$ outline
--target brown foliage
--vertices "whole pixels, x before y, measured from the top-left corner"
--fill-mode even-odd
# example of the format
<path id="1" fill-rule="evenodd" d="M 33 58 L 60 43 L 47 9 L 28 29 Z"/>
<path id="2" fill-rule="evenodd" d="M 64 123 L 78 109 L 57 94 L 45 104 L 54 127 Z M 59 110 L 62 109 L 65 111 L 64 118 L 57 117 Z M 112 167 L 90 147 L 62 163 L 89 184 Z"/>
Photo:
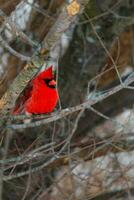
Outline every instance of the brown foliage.
<path id="1" fill-rule="evenodd" d="M 119 38 L 114 40 L 111 47 L 109 51 L 117 67 L 120 74 L 122 74 L 125 70 L 127 66 L 129 66 L 134 67 L 132 59 L 133 46 L 134 32 L 134 31 L 130 30 L 123 32 L 119 35 Z M 103 88 L 107 86 L 111 83 L 117 79 L 117 74 L 114 66 L 112 61 L 110 57 L 107 57 L 106 59 L 106 63 L 102 70 L 102 74 L 100 78 L 98 79 L 98 83 L 97 87 L 99 88 Z"/>
<path id="2" fill-rule="evenodd" d="M 34 9 L 33 10 L 31 17 L 32 19 L 30 23 L 29 24 L 29 30 L 34 33 L 35 36 L 38 37 L 39 40 L 42 40 L 48 32 L 53 23 L 54 23 L 60 7 L 64 1 L 62 0 L 55 0 L 51 2 L 52 1 L 45 1 L 40 0 L 39 3 L 42 9 L 44 9 L 41 11 L 45 13 L 43 14 L 42 14 Z M 47 11 L 46 9 L 47 7 Z"/>
<path id="3" fill-rule="evenodd" d="M 17 5 L 18 4 L 19 4 L 21 0 L 5 0 L 7 1 L 3 0 L 0 0 L 0 9 L 2 9 L 7 15 L 11 15 L 9 14 L 14 10 Z"/>

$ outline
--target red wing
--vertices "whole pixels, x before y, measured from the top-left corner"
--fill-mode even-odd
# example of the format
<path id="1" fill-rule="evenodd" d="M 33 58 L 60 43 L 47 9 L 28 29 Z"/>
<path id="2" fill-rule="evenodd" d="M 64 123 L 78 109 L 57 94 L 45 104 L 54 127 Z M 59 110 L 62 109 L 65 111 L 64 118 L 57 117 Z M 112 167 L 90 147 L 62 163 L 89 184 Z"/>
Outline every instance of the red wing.
<path id="1" fill-rule="evenodd" d="M 24 113 L 24 106 L 27 100 L 31 97 L 32 89 L 33 87 L 31 82 L 30 82 L 20 95 L 16 101 L 15 106 L 11 112 L 11 113 L 15 115 L 18 114 Z"/>

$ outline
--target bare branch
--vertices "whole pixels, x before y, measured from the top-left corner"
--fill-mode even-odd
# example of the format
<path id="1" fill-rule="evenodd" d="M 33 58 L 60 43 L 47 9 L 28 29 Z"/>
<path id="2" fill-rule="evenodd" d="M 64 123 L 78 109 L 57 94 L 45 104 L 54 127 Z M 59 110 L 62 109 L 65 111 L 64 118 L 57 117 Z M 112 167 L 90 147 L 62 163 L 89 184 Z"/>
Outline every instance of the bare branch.
<path id="1" fill-rule="evenodd" d="M 81 147 L 79 143 L 75 145 L 74 144 L 74 148 L 78 146 L 79 148 L 80 149 L 76 149 L 69 154 L 71 155 L 68 155 L 68 151 L 66 154 L 62 155 L 63 150 L 66 145 L 68 144 L 68 140 L 66 142 L 60 150 L 56 155 L 57 156 L 53 156 L 53 153 L 49 160 L 43 162 L 43 163 L 36 167 L 34 167 L 25 171 L 19 172 L 15 174 L 9 175 L 10 176 L 7 175 L 3 177 L 3 181 L 6 181 L 21 177 L 27 175 L 29 175 L 29 173 L 34 173 L 43 169 L 43 168 L 47 168 L 52 169 L 59 166 L 63 165 L 67 165 L 69 162 L 69 156 L 77 156 L 83 159 L 90 160 L 92 160 L 96 158 L 101 156 L 105 156 L 109 151 L 113 153 L 117 153 L 124 152 L 129 149 L 129 152 L 133 151 L 134 147 L 133 144 L 133 140 L 129 140 L 129 136 L 127 139 L 122 138 L 122 140 L 120 135 L 117 139 L 117 137 L 113 137 L 101 140 L 91 140 L 87 142 L 89 143 L 82 143 L 82 145 Z M 39 159 L 44 157 L 44 153 L 42 152 L 41 156 L 39 156 Z M 33 154 L 30 159 L 33 160 L 35 159 Z M 69 136 L 68 136 L 68 139 L 72 138 Z M 74 132 L 73 132 L 71 136 L 73 136 Z M 22 158 L 25 159 L 25 158 L 26 157 Z M 89 152 L 88 154 L 86 153 Z"/>

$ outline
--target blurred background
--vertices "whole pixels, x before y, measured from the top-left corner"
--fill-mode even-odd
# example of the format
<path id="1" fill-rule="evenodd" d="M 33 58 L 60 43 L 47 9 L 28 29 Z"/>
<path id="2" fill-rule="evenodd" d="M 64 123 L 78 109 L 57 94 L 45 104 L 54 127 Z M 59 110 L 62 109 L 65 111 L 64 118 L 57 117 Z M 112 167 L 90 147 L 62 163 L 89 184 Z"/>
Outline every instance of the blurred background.
<path id="1" fill-rule="evenodd" d="M 0 137 L 0 164 L 4 171 L 1 178 L 0 187 L 3 200 L 72 200 L 116 200 L 134 199 L 134 122 L 133 102 L 134 100 L 133 83 L 129 86 L 124 87 L 123 82 L 133 75 L 134 69 L 134 0 L 89 0 L 82 14 L 79 14 L 75 21 L 73 21 L 67 30 L 63 30 L 60 40 L 55 48 L 50 52 L 51 56 L 50 62 L 54 60 L 58 66 L 58 88 L 60 99 L 56 110 L 74 107 L 90 100 L 96 101 L 92 107 L 86 107 L 67 116 L 64 116 L 56 121 L 36 127 L 13 130 L 12 136 L 5 155 L 5 132 L 1 130 Z M 0 98 L 12 83 L 15 78 L 21 71 L 34 53 L 37 51 L 43 40 L 56 22 L 63 6 L 69 1 L 59 0 L 0 0 Z M 107 98 L 99 99 L 105 93 Z M 120 86 L 120 90 L 116 92 L 117 86 Z M 13 123 L 18 123 L 17 117 Z M 24 121 L 18 122 L 23 125 Z"/>

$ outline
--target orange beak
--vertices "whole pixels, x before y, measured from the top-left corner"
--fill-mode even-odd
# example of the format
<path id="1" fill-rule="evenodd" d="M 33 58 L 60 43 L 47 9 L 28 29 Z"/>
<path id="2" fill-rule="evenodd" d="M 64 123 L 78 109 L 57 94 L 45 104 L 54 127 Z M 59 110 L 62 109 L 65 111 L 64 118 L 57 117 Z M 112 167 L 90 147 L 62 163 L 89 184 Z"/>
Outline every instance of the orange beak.
<path id="1" fill-rule="evenodd" d="M 49 85 L 54 86 L 56 85 L 56 81 L 55 80 L 51 80 L 49 83 Z"/>

